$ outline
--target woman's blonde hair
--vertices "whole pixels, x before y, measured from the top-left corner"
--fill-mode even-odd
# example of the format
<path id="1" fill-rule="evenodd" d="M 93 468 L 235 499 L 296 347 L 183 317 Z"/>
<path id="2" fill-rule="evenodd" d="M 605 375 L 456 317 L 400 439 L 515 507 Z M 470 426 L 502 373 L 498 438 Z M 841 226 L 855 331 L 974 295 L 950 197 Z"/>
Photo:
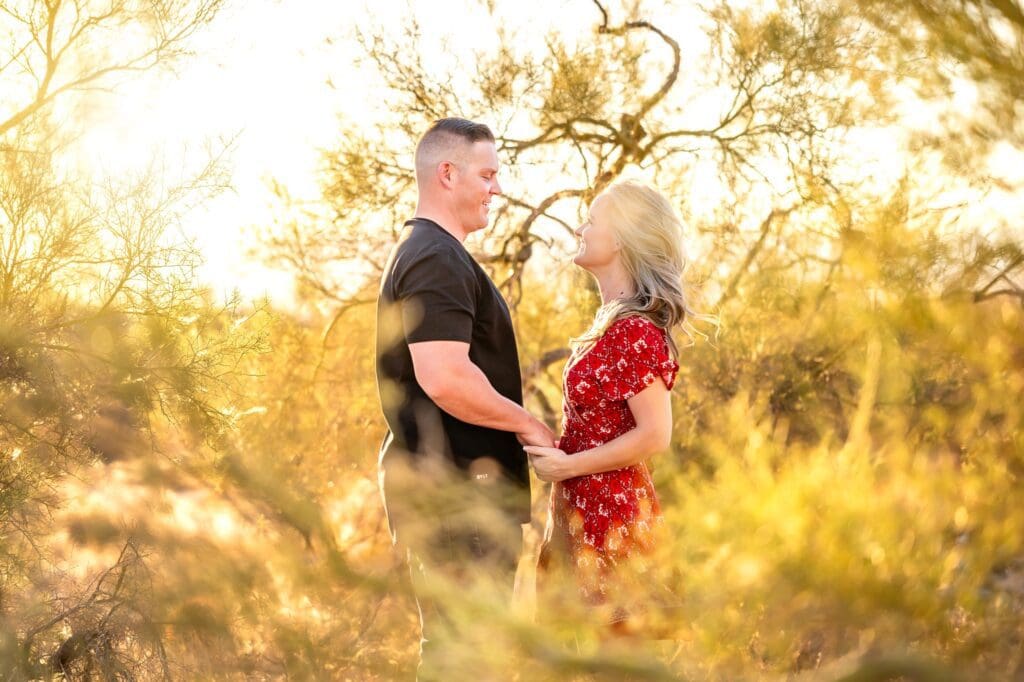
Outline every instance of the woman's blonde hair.
<path id="1" fill-rule="evenodd" d="M 678 348 L 671 332 L 694 314 L 688 304 L 683 277 L 687 262 L 680 219 L 668 200 L 656 190 L 636 181 L 622 181 L 608 187 L 603 193 L 605 210 L 612 229 L 622 246 L 621 252 L 624 265 L 634 284 L 635 295 L 627 299 L 616 299 L 600 307 L 590 328 L 582 335 L 569 341 L 572 352 L 567 368 L 591 349 L 612 324 L 622 318 L 635 315 L 643 316 L 665 331 L 673 358 L 678 358 Z M 683 327 L 684 332 L 692 344 L 692 335 Z"/>

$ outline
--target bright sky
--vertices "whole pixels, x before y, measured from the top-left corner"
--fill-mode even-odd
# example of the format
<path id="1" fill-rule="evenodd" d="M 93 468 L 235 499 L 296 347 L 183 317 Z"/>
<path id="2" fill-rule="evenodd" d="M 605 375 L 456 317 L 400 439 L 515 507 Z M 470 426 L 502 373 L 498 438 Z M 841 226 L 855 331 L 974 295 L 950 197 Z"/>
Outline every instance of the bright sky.
<path id="1" fill-rule="evenodd" d="M 343 98 L 324 84 L 330 59 L 344 61 L 350 45 L 340 41 L 329 47 L 324 38 L 347 29 L 352 16 L 345 3 L 292 3 L 254 0 L 234 3 L 196 40 L 197 57 L 179 68 L 177 74 L 150 74 L 119 87 L 115 95 L 102 97 L 83 141 L 87 156 L 108 170 L 131 169 L 144 165 L 154 153 L 195 164 L 202 157 L 206 142 L 238 136 L 229 160 L 233 189 L 186 217 L 184 229 L 197 240 L 207 260 L 203 275 L 220 290 L 238 287 L 245 296 L 258 296 L 266 292 L 285 302 L 290 297 L 291 279 L 287 274 L 266 268 L 248 258 L 245 252 L 253 239 L 256 225 L 267 224 L 272 200 L 266 182 L 273 176 L 300 197 L 315 191 L 314 173 L 319 148 L 330 144 Z M 352 87 L 361 87 L 356 70 L 349 69 Z"/>
<path id="2" fill-rule="evenodd" d="M 272 222 L 274 204 L 266 181 L 273 177 L 298 198 L 317 198 L 316 169 L 320 150 L 336 142 L 339 116 L 364 120 L 386 104 L 367 71 L 353 66 L 360 47 L 351 37 L 356 26 L 367 27 L 384 19 L 397 29 L 413 14 L 423 35 L 421 58 L 436 73 L 471 74 L 473 50 L 490 48 L 496 41 L 495 24 L 514 32 L 527 48 L 543 52 L 546 27 L 558 25 L 561 39 L 571 46 L 577 38 L 592 32 L 600 15 L 587 0 L 522 0 L 495 3 L 493 20 L 480 2 L 380 0 L 371 5 L 279 0 L 235 0 L 195 42 L 196 58 L 176 69 L 176 73 L 148 73 L 120 86 L 114 95 L 103 94 L 83 125 L 82 158 L 99 170 L 116 174 L 146 165 L 154 154 L 200 162 L 207 141 L 239 135 L 230 161 L 233 189 L 185 217 L 185 231 L 197 240 L 207 260 L 202 276 L 221 292 L 237 287 L 246 298 L 265 294 L 285 305 L 291 300 L 292 277 L 249 258 L 245 249 L 254 242 L 258 227 Z M 669 28 L 689 51 L 700 51 L 707 42 L 691 4 L 651 2 L 647 18 Z M 524 173 L 523 187 L 504 182 L 507 190 L 519 197 L 540 200 L 552 179 L 532 172 Z M 681 124 L 706 125 L 710 100 L 691 103 Z M 680 76 L 681 89 L 696 93 L 698 88 L 686 88 L 686 80 L 697 75 L 684 68 Z M 667 57 L 667 49 L 655 41 L 652 49 L 657 57 Z M 712 178 L 697 177 L 693 180 L 713 186 Z M 694 191 L 694 196 L 714 196 L 710 191 Z M 566 220 L 576 218 L 563 206 Z"/>
<path id="3" fill-rule="evenodd" d="M 269 224 L 273 215 L 267 180 L 273 177 L 297 197 L 316 198 L 315 170 L 321 148 L 330 147 L 337 137 L 338 116 L 364 117 L 382 102 L 366 71 L 352 66 L 359 47 L 350 37 L 354 27 L 386 16 L 395 27 L 411 10 L 418 17 L 425 40 L 424 60 L 441 70 L 452 65 L 451 55 L 490 45 L 495 39 L 491 22 L 476 3 L 464 3 L 471 11 L 457 11 L 458 3 L 374 1 L 372 12 L 346 2 L 303 2 L 296 0 L 236 0 L 194 44 L 198 57 L 172 73 L 147 74 L 120 87 L 114 95 L 104 95 L 84 123 L 83 158 L 109 171 L 120 172 L 145 165 L 154 154 L 195 163 L 207 141 L 239 135 L 230 161 L 233 189 L 185 218 L 185 231 L 196 238 L 208 261 L 202 275 L 221 292 L 237 287 L 246 298 L 268 294 L 282 304 L 291 298 L 291 276 L 256 263 L 245 253 L 256 237 L 255 226 Z M 563 26 L 566 39 L 592 30 L 597 15 L 589 1 L 518 0 L 496 3 L 503 25 L 533 27 L 527 34 L 542 38 L 545 25 Z M 894 139 L 889 132 L 860 131 L 858 149 L 880 183 L 891 182 L 902 167 L 891 151 Z M 653 21 L 670 26 L 692 51 L 703 37 L 692 21 L 681 21 L 685 10 L 667 8 L 650 14 Z M 997 198 L 997 212 L 1022 211 L 1020 196 Z M 1016 167 L 1020 159 L 1008 150 L 1003 169 Z M 965 92 L 963 106 L 970 106 L 972 93 Z M 516 195 L 531 195 L 528 187 L 517 190 Z"/>
<path id="4" fill-rule="evenodd" d="M 186 218 L 186 232 L 197 238 L 208 262 L 203 274 L 219 290 L 237 287 L 246 297 L 268 292 L 279 301 L 289 301 L 292 281 L 287 274 L 266 268 L 246 256 L 245 248 L 255 237 L 254 225 L 265 225 L 272 215 L 267 179 L 273 177 L 299 198 L 316 198 L 315 170 L 321 148 L 332 146 L 338 129 L 338 116 L 365 117 L 380 100 L 365 72 L 352 65 L 360 49 L 351 36 L 357 22 L 364 27 L 373 18 L 408 16 L 409 5 L 396 0 L 374 2 L 372 12 L 348 2 L 235 1 L 195 43 L 196 58 L 178 69 L 176 74 L 148 74 L 119 87 L 114 96 L 104 95 L 84 123 L 83 156 L 98 168 L 117 173 L 144 166 L 153 155 L 198 160 L 207 141 L 239 135 L 231 161 L 234 192 L 221 196 Z M 485 13 L 476 5 L 466 2 L 467 12 L 457 12 L 453 2 L 415 3 L 415 12 L 428 46 L 423 58 L 441 68 L 449 66 L 445 55 L 488 45 L 494 38 Z M 536 16 L 589 30 L 591 23 L 579 24 L 577 3 L 515 2 L 520 22 Z M 433 48 L 446 43 L 448 51 Z"/>

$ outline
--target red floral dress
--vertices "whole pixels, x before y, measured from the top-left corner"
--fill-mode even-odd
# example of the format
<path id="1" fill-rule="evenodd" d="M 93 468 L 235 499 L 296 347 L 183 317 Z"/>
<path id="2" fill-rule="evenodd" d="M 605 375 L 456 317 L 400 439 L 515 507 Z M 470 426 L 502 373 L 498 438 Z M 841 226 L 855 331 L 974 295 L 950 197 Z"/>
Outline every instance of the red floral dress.
<path id="1" fill-rule="evenodd" d="M 583 476 L 553 483 L 547 528 L 538 563 L 539 595 L 544 593 L 544 581 L 570 575 L 585 603 L 592 605 L 614 604 L 616 590 L 635 575 L 637 560 L 653 548 L 660 519 L 659 505 L 646 462 L 614 471 Z M 571 366 L 564 382 L 563 433 L 558 447 L 571 455 L 605 444 L 637 426 L 627 401 L 659 378 L 671 390 L 680 366 L 672 359 L 664 331 L 644 317 L 633 316 L 617 320 L 585 355 Z"/>

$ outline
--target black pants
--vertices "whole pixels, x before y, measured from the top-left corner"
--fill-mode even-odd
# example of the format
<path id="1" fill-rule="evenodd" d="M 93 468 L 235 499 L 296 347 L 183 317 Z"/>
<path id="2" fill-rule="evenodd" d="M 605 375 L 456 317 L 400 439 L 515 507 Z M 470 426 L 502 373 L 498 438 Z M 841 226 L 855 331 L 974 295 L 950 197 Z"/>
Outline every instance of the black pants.
<path id="1" fill-rule="evenodd" d="M 522 543 L 522 526 L 497 503 L 499 482 L 479 481 L 467 477 L 440 460 L 382 451 L 379 481 L 393 543 L 407 559 L 421 624 L 420 659 L 417 680 L 488 679 L 472 659 L 474 638 L 486 637 L 486 629 L 495 619 L 485 615 L 508 615 Z M 486 656 L 478 647 L 475 652 Z"/>

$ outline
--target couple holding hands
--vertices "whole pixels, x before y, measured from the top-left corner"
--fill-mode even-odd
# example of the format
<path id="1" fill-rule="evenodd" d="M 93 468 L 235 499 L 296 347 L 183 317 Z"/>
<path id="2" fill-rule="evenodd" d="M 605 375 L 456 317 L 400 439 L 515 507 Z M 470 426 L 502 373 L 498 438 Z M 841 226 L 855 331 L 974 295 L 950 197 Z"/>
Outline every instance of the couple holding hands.
<path id="1" fill-rule="evenodd" d="M 564 405 L 561 437 L 524 409 L 518 353 L 509 310 L 498 289 L 462 244 L 470 233 L 488 227 L 490 201 L 501 192 L 495 137 L 486 125 L 455 117 L 437 120 L 418 142 L 415 155 L 418 205 L 386 263 L 379 294 L 377 320 L 377 382 L 388 431 L 380 453 L 380 485 L 393 542 L 407 553 L 422 627 L 420 679 L 434 679 L 445 666 L 439 643 L 458 629 L 430 580 L 435 574 L 458 586 L 483 579 L 510 601 L 522 544 L 522 525 L 531 519 L 529 466 L 540 480 L 552 482 L 547 526 L 538 561 L 539 616 L 575 600 L 611 629 L 624 631 L 640 609 L 628 585 L 642 581 L 643 559 L 657 547 L 660 509 L 645 460 L 669 447 L 672 428 L 670 392 L 679 368 L 672 332 L 689 314 L 682 281 L 685 258 L 680 220 L 664 196 L 641 183 L 622 182 L 609 186 L 592 201 L 586 221 L 575 230 L 580 246 L 572 261 L 595 277 L 603 301 L 589 330 L 570 341 L 571 351 L 563 376 Z"/>

